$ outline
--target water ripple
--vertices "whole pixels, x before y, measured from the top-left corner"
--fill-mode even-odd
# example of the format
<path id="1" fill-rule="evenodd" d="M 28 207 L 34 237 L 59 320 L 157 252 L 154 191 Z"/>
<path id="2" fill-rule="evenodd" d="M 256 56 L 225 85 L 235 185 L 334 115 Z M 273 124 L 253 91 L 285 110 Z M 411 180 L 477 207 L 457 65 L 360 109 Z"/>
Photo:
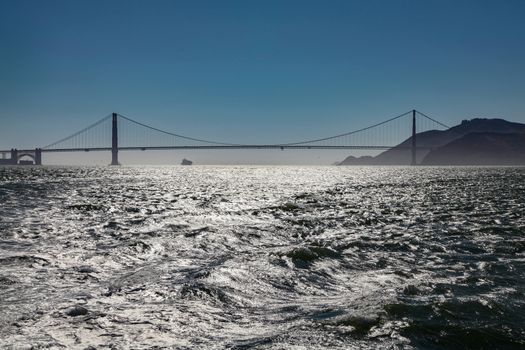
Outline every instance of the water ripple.
<path id="1" fill-rule="evenodd" d="M 0 347 L 60 347 L 84 349 L 89 347 L 184 348 L 338 348 L 342 349 L 383 348 L 490 348 L 521 349 L 525 346 L 525 173 L 522 168 L 268 167 L 156 167 L 116 168 L 2 167 L 0 177 Z"/>

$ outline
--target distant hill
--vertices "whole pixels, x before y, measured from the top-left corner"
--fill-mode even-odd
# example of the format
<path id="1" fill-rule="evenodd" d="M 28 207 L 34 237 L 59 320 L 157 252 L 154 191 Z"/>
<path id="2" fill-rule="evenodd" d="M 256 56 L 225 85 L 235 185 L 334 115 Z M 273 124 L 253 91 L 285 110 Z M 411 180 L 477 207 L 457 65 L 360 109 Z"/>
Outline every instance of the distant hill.
<path id="1" fill-rule="evenodd" d="M 430 152 L 422 161 L 422 165 L 525 165 L 525 134 L 512 133 L 508 134 L 486 132 L 484 133 L 470 133 L 439 148 Z"/>
<path id="2" fill-rule="evenodd" d="M 471 120 L 465 120 L 460 124 L 443 131 L 439 130 L 434 130 L 418 133 L 416 137 L 418 147 L 429 147 L 429 150 L 424 150 L 418 149 L 416 156 L 417 163 L 421 164 L 430 151 L 430 149 L 437 149 L 444 146 L 469 134 L 474 133 L 482 133 L 521 134 L 525 134 L 525 124 L 511 122 L 501 119 L 488 119 L 476 118 Z M 410 165 L 411 161 L 411 147 L 412 137 L 411 137 L 398 145 L 374 157 L 357 157 L 349 156 L 339 164 L 341 165 Z"/>

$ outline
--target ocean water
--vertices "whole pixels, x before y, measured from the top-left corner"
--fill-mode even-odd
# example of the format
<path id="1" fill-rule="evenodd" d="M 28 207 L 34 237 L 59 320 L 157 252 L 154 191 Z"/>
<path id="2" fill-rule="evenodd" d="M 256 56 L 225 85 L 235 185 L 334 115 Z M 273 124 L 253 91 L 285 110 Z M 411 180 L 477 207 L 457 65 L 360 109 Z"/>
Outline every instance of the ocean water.
<path id="1" fill-rule="evenodd" d="M 29 348 L 118 349 L 123 348 L 286 349 L 525 349 L 525 168 L 325 167 L 177 167 L 0 167 L 0 348 Z"/>

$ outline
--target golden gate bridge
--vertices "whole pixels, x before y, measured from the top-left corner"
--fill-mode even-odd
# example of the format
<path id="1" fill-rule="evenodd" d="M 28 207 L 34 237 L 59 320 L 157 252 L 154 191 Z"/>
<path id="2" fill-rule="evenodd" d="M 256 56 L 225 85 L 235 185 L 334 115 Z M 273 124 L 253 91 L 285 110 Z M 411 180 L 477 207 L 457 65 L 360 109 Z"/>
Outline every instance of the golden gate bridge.
<path id="1" fill-rule="evenodd" d="M 140 122 L 118 113 L 112 113 L 85 128 L 57 141 L 42 147 L 20 149 L 0 150 L 1 155 L 0 164 L 8 164 L 15 165 L 24 163 L 23 158 L 31 158 L 35 165 L 42 165 L 42 153 L 111 151 L 111 165 L 120 165 L 118 155 L 120 151 L 172 150 L 179 149 L 318 149 L 385 150 L 395 147 L 399 149 L 410 149 L 410 164 L 416 165 L 417 153 L 419 149 L 427 150 L 433 146 L 427 144 L 423 146 L 417 145 L 417 134 L 422 132 L 439 129 L 448 128 L 448 126 L 416 110 L 412 110 L 378 123 L 359 129 L 332 136 L 294 142 L 258 144 L 228 143 L 202 139 L 187 136 L 163 130 Z"/>

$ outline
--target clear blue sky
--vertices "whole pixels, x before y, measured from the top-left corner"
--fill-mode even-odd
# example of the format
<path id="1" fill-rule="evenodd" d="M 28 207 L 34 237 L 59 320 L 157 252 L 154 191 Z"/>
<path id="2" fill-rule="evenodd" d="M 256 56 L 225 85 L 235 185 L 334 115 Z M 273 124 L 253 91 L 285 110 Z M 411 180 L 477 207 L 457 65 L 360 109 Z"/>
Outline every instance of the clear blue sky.
<path id="1" fill-rule="evenodd" d="M 504 118 L 525 123 L 525 1 L 410 1 L 406 0 L 362 1 L 249 1 L 145 1 L 55 1 L 1 0 L 0 5 L 0 148 L 41 146 L 60 138 L 114 111 L 168 130 L 197 137 L 236 142 L 281 142 L 334 134 L 358 128 L 416 108 L 449 124 L 475 116 Z"/>

